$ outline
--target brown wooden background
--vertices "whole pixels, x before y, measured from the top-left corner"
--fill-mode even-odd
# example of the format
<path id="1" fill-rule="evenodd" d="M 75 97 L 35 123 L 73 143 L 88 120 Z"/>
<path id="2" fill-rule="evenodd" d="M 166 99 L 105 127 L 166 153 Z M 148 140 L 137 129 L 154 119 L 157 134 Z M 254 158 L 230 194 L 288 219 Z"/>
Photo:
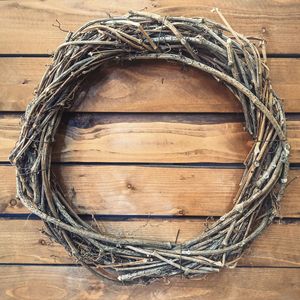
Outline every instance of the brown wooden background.
<path id="1" fill-rule="evenodd" d="M 298 179 L 300 172 L 300 0 L 262 1 L 155 0 L 105 1 L 90 0 L 84 1 L 0 1 L 0 224 L 0 299 L 185 299 L 241 299 L 284 299 L 300 299 L 300 188 Z M 223 271 L 203 279 L 192 280 L 176 279 L 158 282 L 146 287 L 119 287 L 102 283 L 72 261 L 61 247 L 51 242 L 40 233 L 42 223 L 28 212 L 15 198 L 15 172 L 6 159 L 19 134 L 19 119 L 50 60 L 49 55 L 63 40 L 65 33 L 52 26 L 57 18 L 64 29 L 73 30 L 89 19 L 126 13 L 130 9 L 145 9 L 165 15 L 203 16 L 218 19 L 210 11 L 212 7 L 219 7 L 235 29 L 246 34 L 266 37 L 268 44 L 269 63 L 275 89 L 284 101 L 288 118 L 289 138 L 292 148 L 290 180 L 279 218 L 251 247 L 236 269 Z M 91 79 L 90 88 L 81 97 L 85 101 L 64 117 L 60 134 L 57 139 L 54 160 L 56 173 L 74 204 L 82 214 L 94 214 L 103 228 L 120 236 L 129 235 L 142 236 L 146 234 L 157 239 L 175 239 L 179 228 L 179 241 L 193 237 L 202 230 L 207 217 L 217 217 L 230 209 L 242 171 L 242 162 L 252 142 L 243 129 L 243 118 L 236 100 L 226 89 L 205 74 L 173 64 L 147 63 L 109 69 Z"/>

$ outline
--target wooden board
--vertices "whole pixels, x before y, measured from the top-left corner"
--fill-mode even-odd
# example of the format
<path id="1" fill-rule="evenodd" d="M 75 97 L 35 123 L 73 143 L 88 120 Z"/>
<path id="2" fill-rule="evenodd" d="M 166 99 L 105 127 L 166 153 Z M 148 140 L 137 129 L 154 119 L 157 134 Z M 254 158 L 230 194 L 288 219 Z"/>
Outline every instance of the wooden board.
<path id="1" fill-rule="evenodd" d="M 300 292 L 300 187 L 299 183 L 300 143 L 300 35 L 299 0 L 240 1 L 156 0 L 105 1 L 5 0 L 0 2 L 0 219 L 0 299 L 72 299 L 137 300 L 141 299 L 204 300 L 298 300 Z M 77 267 L 61 246 L 52 242 L 41 233 L 42 222 L 32 216 L 15 197 L 15 173 L 7 158 L 19 135 L 19 117 L 33 96 L 33 92 L 51 59 L 48 57 L 64 39 L 66 33 L 53 26 L 58 19 L 63 29 L 74 30 L 88 20 L 126 13 L 130 9 L 142 9 L 166 15 L 204 16 L 220 21 L 219 17 L 210 11 L 214 7 L 220 8 L 234 29 L 247 35 L 255 35 L 266 39 L 272 82 L 275 90 L 283 100 L 288 114 L 288 134 L 292 149 L 291 161 L 293 167 L 289 175 L 289 184 L 283 200 L 279 218 L 247 250 L 236 269 L 223 271 L 203 279 L 189 280 L 179 278 L 161 281 L 148 286 L 119 286 L 99 280 L 82 268 Z M 179 229 L 179 241 L 192 238 L 203 230 L 209 216 L 220 216 L 230 209 L 243 170 L 241 164 L 252 144 L 250 137 L 244 130 L 240 106 L 226 88 L 204 73 L 174 64 L 146 62 L 105 69 L 89 77 L 71 113 L 65 114 L 56 141 L 53 169 L 67 196 L 79 213 L 96 215 L 100 229 L 121 236 L 148 237 L 159 240 L 175 240 Z"/>
<path id="2" fill-rule="evenodd" d="M 119 67 L 105 69 L 95 74 L 88 82 L 82 90 L 81 103 L 76 105 L 74 110 L 84 112 L 240 112 L 241 108 L 239 103 L 228 89 L 208 75 L 202 72 L 174 64 L 160 63 L 136 63 Z M 0 87 L 1 91 L 0 98 L 0 111 L 24 111 L 27 105 L 33 96 L 33 92 L 41 79 L 47 65 L 51 62 L 51 58 L 0 58 Z M 298 112 L 300 100 L 300 59 L 273 58 L 268 61 L 271 72 L 272 83 L 276 92 L 284 100 L 286 112 Z M 293 76 L 289 76 L 290 69 L 293 69 Z"/>
<path id="3" fill-rule="evenodd" d="M 72 166 L 54 166 L 54 172 L 64 191 L 78 212 L 82 214 L 115 215 L 123 215 L 200 216 L 220 216 L 230 210 L 233 204 L 232 200 L 238 189 L 238 186 L 243 170 L 238 169 L 171 167 L 131 166 L 89 166 L 76 165 Z M 28 213 L 27 209 L 23 207 L 21 203 L 15 199 L 16 188 L 15 183 L 15 169 L 10 166 L 0 166 L 0 178 L 5 178 L 5 181 L 0 181 L 0 214 L 13 214 Z M 299 183 L 300 169 L 289 171 L 289 183 L 279 213 L 280 217 L 300 217 L 300 187 Z"/>
<path id="4" fill-rule="evenodd" d="M 38 220 L 14 220 L 0 219 L 0 240 L 2 241 L 0 245 L 0 263 L 17 263 L 40 264 L 67 264 L 74 263 L 74 259 L 70 258 L 62 246 L 54 242 L 50 241 L 48 237 L 41 233 L 42 226 L 42 222 Z M 286 224 L 282 223 L 280 224 L 272 224 L 246 251 L 243 257 L 238 264 L 240 266 L 263 266 L 300 267 L 300 228 L 299 223 Z M 179 229 L 178 242 L 188 240 L 200 234 L 204 229 L 207 222 L 202 220 L 142 219 L 132 219 L 129 221 L 98 221 L 98 225 L 103 232 L 108 232 L 120 237 L 132 236 L 156 240 L 169 241 L 175 241 Z"/>
<path id="5" fill-rule="evenodd" d="M 90 0 L 82 2 L 64 1 L 55 0 L 50 2 L 36 1 L 1 1 L 0 12 L 0 53 L 51 53 L 63 40 L 66 33 L 51 25 L 56 24 L 56 18 L 61 23 L 64 30 L 74 30 L 87 21 L 92 19 L 106 17 L 108 13 L 115 15 L 125 14 L 130 9 L 151 11 L 164 15 L 204 16 L 221 22 L 218 16 L 210 11 L 214 7 L 221 9 L 233 28 L 246 35 L 265 37 L 268 41 L 268 53 L 298 53 L 300 46 L 298 0 L 282 1 L 270 0 L 266 3 L 258 0 L 241 2 L 236 0 L 225 1 L 217 0 L 213 2 L 206 0 L 202 1 L 192 0 L 187 4 L 185 0 L 162 0 L 100 1 Z"/>
<path id="6" fill-rule="evenodd" d="M 27 299 L 36 300 L 42 299 L 47 300 L 62 300 L 66 299 L 73 300 L 81 299 L 114 300 L 129 300 L 133 299 L 138 300 L 150 299 L 171 300 L 192 300 L 196 299 L 207 300 L 231 300 L 235 299 L 244 300 L 280 300 L 284 299 L 293 300 L 298 300 L 300 291 L 300 269 L 280 268 L 242 268 L 231 270 L 225 270 L 218 274 L 211 274 L 207 277 L 190 280 L 179 278 L 157 282 L 147 286 L 117 286 L 113 284 L 105 284 L 96 278 L 81 267 L 69 267 L 29 266 L 0 266 L 0 297 L 5 300 L 10 299 L 18 299 L 23 300 Z"/>
<path id="7" fill-rule="evenodd" d="M 99 115 L 82 115 L 68 120 L 68 127 L 62 128 L 57 138 L 53 156 L 53 161 L 76 162 L 130 162 L 173 163 L 186 163 L 207 162 L 230 163 L 243 162 L 252 145 L 249 135 L 244 131 L 243 124 L 239 122 L 227 122 L 212 116 L 192 116 L 188 117 L 164 116 L 130 116 L 122 115 L 107 117 Z M 20 126 L 20 119 L 16 116 L 5 115 L 0 118 L 0 144 L 4 146 L 0 147 L 0 160 L 5 161 L 19 136 Z M 288 126 L 288 137 L 292 148 L 290 162 L 300 162 L 300 121 L 289 121 Z"/>

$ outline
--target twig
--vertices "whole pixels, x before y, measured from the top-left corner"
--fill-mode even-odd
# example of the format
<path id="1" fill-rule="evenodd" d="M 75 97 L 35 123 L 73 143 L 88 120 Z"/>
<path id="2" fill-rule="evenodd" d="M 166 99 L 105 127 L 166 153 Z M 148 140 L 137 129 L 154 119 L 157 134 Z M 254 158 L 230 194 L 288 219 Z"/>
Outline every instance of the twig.
<path id="1" fill-rule="evenodd" d="M 274 218 L 274 208 L 278 207 L 284 190 L 295 178 L 287 182 L 289 166 L 288 160 L 290 150 L 287 139 L 285 114 L 280 100 L 273 90 L 269 76 L 265 42 L 251 37 L 251 40 L 233 30 L 220 11 L 216 10 L 225 24 L 219 24 L 204 18 L 164 17 L 148 12 L 132 12 L 125 16 L 95 20 L 84 25 L 74 33 L 69 33 L 64 43 L 59 46 L 53 57 L 53 61 L 42 78 L 34 98 L 27 108 L 18 141 L 9 158 L 15 165 L 17 170 L 17 196 L 28 209 L 43 220 L 49 236 L 62 245 L 79 262 L 98 277 L 124 284 L 152 282 L 156 279 L 178 275 L 191 276 L 217 272 L 222 268 L 235 266 L 246 246 L 252 242 Z M 254 144 L 245 161 L 245 169 L 232 209 L 194 238 L 183 243 L 178 243 L 180 228 L 173 242 L 146 239 L 121 238 L 100 229 L 96 220 L 92 217 L 97 226 L 92 226 L 80 217 L 67 199 L 67 193 L 62 191 L 51 171 L 51 155 L 56 133 L 60 124 L 63 112 L 74 106 L 83 81 L 89 73 L 111 62 L 135 61 L 136 60 L 162 60 L 196 68 L 205 72 L 222 82 L 235 96 L 241 102 L 246 122 L 246 128 L 253 138 Z M 58 25 L 52 24 L 63 32 L 60 22 L 56 20 Z M 259 50 L 255 43 L 261 43 Z"/>

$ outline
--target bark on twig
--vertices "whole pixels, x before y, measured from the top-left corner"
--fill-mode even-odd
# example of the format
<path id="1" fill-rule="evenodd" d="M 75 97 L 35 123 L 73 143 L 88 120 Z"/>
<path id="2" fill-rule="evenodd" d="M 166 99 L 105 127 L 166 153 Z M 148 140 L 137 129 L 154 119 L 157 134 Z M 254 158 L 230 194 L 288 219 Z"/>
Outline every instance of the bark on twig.
<path id="1" fill-rule="evenodd" d="M 43 220 L 50 236 L 65 247 L 68 252 L 79 262 L 96 275 L 123 284 L 151 282 L 156 279 L 181 274 L 188 277 L 219 271 L 223 267 L 231 267 L 236 265 L 244 250 L 263 230 L 273 219 L 287 183 L 289 148 L 287 140 L 285 114 L 280 100 L 273 91 L 266 62 L 267 58 L 264 42 L 258 39 L 246 37 L 234 31 L 219 10 L 215 10 L 225 24 L 220 24 L 204 18 L 164 17 L 152 13 L 131 11 L 125 16 L 96 20 L 89 22 L 73 33 L 68 34 L 64 43 L 59 46 L 53 57 L 53 61 L 42 78 L 34 98 L 27 108 L 19 139 L 10 156 L 10 160 L 17 168 L 17 195 L 25 206 Z M 169 238 L 172 242 L 161 242 L 153 240 L 129 238 L 119 238 L 103 232 L 81 219 L 67 199 L 67 194 L 62 191 L 51 173 L 51 156 L 54 140 L 63 112 L 71 108 L 74 103 L 86 75 L 107 64 L 137 60 L 156 60 L 173 61 L 202 70 L 222 82 L 235 96 L 241 102 L 246 122 L 246 128 L 253 138 L 255 143 L 245 161 L 245 170 L 232 209 L 194 239 L 178 244 L 179 229 L 174 243 L 174 236 Z M 257 43 L 263 47 L 258 49 Z"/>

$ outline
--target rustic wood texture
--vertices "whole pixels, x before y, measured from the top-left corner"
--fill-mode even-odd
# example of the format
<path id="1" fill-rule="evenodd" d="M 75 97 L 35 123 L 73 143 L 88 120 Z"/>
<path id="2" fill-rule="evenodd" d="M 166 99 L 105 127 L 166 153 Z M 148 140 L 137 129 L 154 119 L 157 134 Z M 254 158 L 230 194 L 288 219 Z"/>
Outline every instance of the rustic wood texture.
<path id="1" fill-rule="evenodd" d="M 1 266 L 0 279 L 0 297 L 3 299 L 28 299 L 27 295 L 30 290 L 31 300 L 46 299 L 68 299 L 127 300 L 133 299 L 138 300 L 146 299 L 177 300 L 181 299 L 189 300 L 193 299 L 210 300 L 236 299 L 255 300 L 280 300 L 284 299 L 293 300 L 298 300 L 300 291 L 300 269 L 272 268 L 241 268 L 233 270 L 226 270 L 218 274 L 212 274 L 205 278 L 190 280 L 178 278 L 167 281 L 162 281 L 146 286 L 117 287 L 112 284 L 105 284 L 94 277 L 82 268 L 76 267 L 22 266 Z"/>
<path id="2" fill-rule="evenodd" d="M 76 106 L 74 110 L 84 112 L 240 112 L 241 108 L 237 100 L 224 86 L 202 72 L 191 69 L 183 68 L 179 65 L 162 63 L 136 63 L 114 68 L 104 69 L 93 76 L 82 92 L 81 103 Z M 51 59 L 47 58 L 0 58 L 0 69 L 4 70 L 0 74 L 0 111 L 24 111 L 27 105 L 33 96 L 33 92 Z M 272 82 L 276 91 L 283 100 L 287 112 L 298 112 L 300 100 L 300 59 L 272 58 L 268 62 L 271 72 Z M 290 69 L 293 69 L 293 76 L 289 76 Z"/>
<path id="3" fill-rule="evenodd" d="M 0 34 L 1 38 L 0 53 L 51 53 L 65 37 L 65 33 L 52 26 L 57 18 L 64 29 L 75 30 L 80 25 L 92 19 L 106 17 L 108 13 L 115 15 L 125 14 L 130 9 L 140 10 L 142 9 L 158 13 L 162 15 L 171 15 L 200 16 L 217 19 L 217 15 L 211 12 L 212 7 L 218 7 L 224 14 L 232 26 L 238 32 L 253 36 L 265 37 L 268 41 L 268 52 L 273 53 L 297 53 L 300 47 L 299 26 L 299 13 L 297 9 L 299 4 L 297 0 L 283 1 L 239 1 L 235 0 L 225 1 L 218 0 L 214 1 L 205 0 L 205 1 L 192 0 L 187 3 L 185 0 L 162 0 L 102 1 L 91 0 L 82 2 L 62 1 L 57 0 L 44 2 L 45 1 L 1 1 L 0 12 Z"/>
<path id="4" fill-rule="evenodd" d="M 300 137 L 300 61 L 299 57 L 300 41 L 299 1 L 271 1 L 220 1 L 175 0 L 89 1 L 7 1 L 0 2 L 0 179 L 0 299 L 114 299 L 118 300 L 143 299 L 217 300 L 278 299 L 298 300 L 300 292 L 300 226 L 299 189 Z M 123 287 L 103 283 L 82 268 L 68 265 L 74 262 L 60 246 L 48 240 L 41 232 L 42 221 L 30 219 L 27 211 L 15 197 L 15 169 L 7 164 L 7 157 L 19 134 L 19 112 L 24 111 L 50 59 L 46 54 L 51 54 L 63 40 L 66 33 L 52 26 L 57 18 L 64 29 L 73 30 L 90 19 L 126 13 L 130 9 L 143 9 L 166 15 L 202 16 L 219 19 L 209 11 L 218 6 L 236 31 L 266 38 L 272 82 L 276 91 L 283 100 L 289 116 L 289 139 L 292 146 L 292 162 L 297 165 L 290 172 L 289 183 L 280 211 L 282 221 L 272 225 L 254 243 L 239 264 L 239 268 L 210 275 L 206 279 L 190 280 L 175 278 L 170 282 L 162 281 L 149 286 Z M 160 240 L 175 239 L 179 228 L 179 241 L 193 237 L 204 228 L 206 216 L 219 216 L 230 209 L 243 169 L 227 163 L 241 163 L 251 145 L 250 137 L 244 132 L 241 116 L 233 113 L 242 111 L 236 100 L 222 85 L 200 72 L 172 64 L 148 63 L 121 66 L 104 70 L 90 78 L 78 100 L 75 111 L 93 113 L 65 115 L 57 142 L 55 160 L 64 163 L 53 166 L 55 173 L 77 210 L 84 214 L 106 215 L 107 220 L 97 223 L 104 230 L 121 235 L 147 235 Z M 210 166 L 158 166 L 151 163 L 200 163 L 209 162 Z M 126 218 L 126 215 L 151 215 L 151 218 Z M 197 218 L 180 218 L 180 216 L 197 216 Z M 150 163 L 150 165 L 133 165 L 137 163 Z M 129 161 L 132 165 L 118 165 Z"/>
<path id="5" fill-rule="evenodd" d="M 171 117 L 164 118 L 160 116 L 154 118 L 150 117 L 143 120 L 139 117 L 129 117 L 123 115 L 119 118 L 106 119 L 100 116 L 90 116 L 86 115 L 79 118 L 69 119 L 68 126 L 62 127 L 57 139 L 53 157 L 53 161 L 75 162 L 120 162 L 183 163 L 209 162 L 228 163 L 243 162 L 252 145 L 251 137 L 245 132 L 241 122 L 224 122 L 215 123 L 217 119 L 206 117 L 204 121 L 194 116 L 188 120 Z M 0 118 L 0 144 L 4 146 L 0 147 L 0 160 L 7 162 L 7 158 L 19 135 L 20 121 L 19 117 L 6 115 Z M 288 126 L 288 137 L 292 148 L 290 162 L 300 162 L 300 121 L 289 121 Z"/>
<path id="6" fill-rule="evenodd" d="M 68 256 L 64 249 L 41 233 L 42 222 L 38 220 L 0 220 L 0 237 L 1 241 L 0 248 L 0 263 L 57 264 L 74 264 L 74 260 Z M 239 266 L 263 266 L 300 267 L 300 228 L 299 223 L 288 224 L 278 223 L 269 227 L 254 243 L 246 252 L 245 256 L 238 263 Z M 160 240 L 168 240 L 175 241 L 179 229 L 178 243 L 193 238 L 204 229 L 207 222 L 203 220 L 141 219 L 132 219 L 129 221 L 98 221 L 98 225 L 103 232 L 109 232 L 121 237 L 130 236 Z"/>
<path id="7" fill-rule="evenodd" d="M 54 166 L 54 172 L 76 210 L 82 214 L 115 215 L 126 215 L 197 216 L 221 216 L 232 208 L 233 204 L 232 200 L 238 189 L 239 181 L 243 173 L 243 169 L 234 169 L 183 167 L 119 166 L 85 166 L 76 165 L 72 166 Z M 10 166 L 0 166 L 0 178 L 6 178 L 5 182 L 0 182 L 0 213 L 13 214 L 28 213 L 27 209 L 22 206 L 21 202 L 15 199 L 15 169 Z M 281 217 L 300 218 L 300 187 L 299 183 L 300 169 L 290 171 L 289 182 L 279 213 Z"/>

